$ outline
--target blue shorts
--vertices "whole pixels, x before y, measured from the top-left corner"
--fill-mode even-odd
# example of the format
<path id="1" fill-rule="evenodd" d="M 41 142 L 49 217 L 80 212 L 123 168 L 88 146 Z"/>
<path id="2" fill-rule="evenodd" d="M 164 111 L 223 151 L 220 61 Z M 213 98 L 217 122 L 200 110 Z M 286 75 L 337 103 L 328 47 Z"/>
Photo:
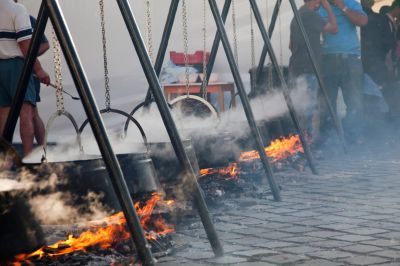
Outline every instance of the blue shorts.
<path id="1" fill-rule="evenodd" d="M 24 59 L 20 58 L 13 58 L 11 59 L 0 59 L 0 107 L 4 107 L 11 106 L 13 98 L 15 94 L 22 69 L 24 64 Z M 29 81 L 24 99 L 25 102 L 29 102 L 33 105 L 36 105 L 36 94 L 35 87 L 32 74 Z"/>
<path id="2" fill-rule="evenodd" d="M 40 102 L 41 101 L 40 94 L 40 90 L 41 84 L 38 78 L 37 79 L 35 75 L 34 77 L 34 81 L 36 96 L 36 102 Z"/>

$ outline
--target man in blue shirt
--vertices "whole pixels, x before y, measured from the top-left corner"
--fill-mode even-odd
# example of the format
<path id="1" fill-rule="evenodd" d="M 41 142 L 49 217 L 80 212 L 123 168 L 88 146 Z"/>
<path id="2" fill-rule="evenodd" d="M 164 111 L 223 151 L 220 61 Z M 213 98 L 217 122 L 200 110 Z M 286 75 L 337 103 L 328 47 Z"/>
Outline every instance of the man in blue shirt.
<path id="1" fill-rule="evenodd" d="M 343 121 L 343 125 L 346 136 L 350 142 L 360 144 L 362 141 L 363 117 L 363 99 L 362 88 L 363 72 L 361 58 L 360 44 L 357 33 L 357 26 L 361 27 L 367 25 L 368 19 L 361 6 L 356 0 L 329 0 L 332 4 L 332 10 L 336 17 L 338 28 L 338 33 L 334 34 L 324 33 L 322 67 L 325 82 L 331 102 L 335 110 L 339 86 L 342 92 L 344 101 L 346 105 L 346 116 Z M 332 126 L 332 122 L 325 114 L 325 120 L 322 129 L 326 131 Z M 321 6 L 319 12 L 322 17 L 327 18 L 329 13 Z"/>

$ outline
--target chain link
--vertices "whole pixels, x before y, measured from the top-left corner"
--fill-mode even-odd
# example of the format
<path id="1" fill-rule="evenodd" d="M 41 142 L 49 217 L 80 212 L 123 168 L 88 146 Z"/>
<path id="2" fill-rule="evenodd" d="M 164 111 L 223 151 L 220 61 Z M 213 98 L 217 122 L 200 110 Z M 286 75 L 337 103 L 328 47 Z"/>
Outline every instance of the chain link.
<path id="1" fill-rule="evenodd" d="M 238 50 L 238 45 L 237 32 L 236 15 L 236 9 L 235 0 L 232 0 L 232 21 L 233 37 L 234 43 L 233 41 L 234 47 L 234 57 L 237 65 L 239 65 Z"/>
<path id="2" fill-rule="evenodd" d="M 251 79 L 252 91 L 253 89 L 254 91 L 256 83 L 255 85 L 256 79 L 255 81 L 256 68 L 255 49 L 255 42 L 254 23 L 254 19 L 252 9 L 250 5 L 250 24 L 251 42 L 251 62 L 252 70 L 253 72 L 251 76 Z"/>
<path id="3" fill-rule="evenodd" d="M 146 0 L 146 21 L 147 29 L 146 33 L 147 37 L 147 48 L 149 56 L 153 64 L 154 64 L 154 56 L 153 41 L 152 26 L 151 9 L 151 5 L 150 0 Z"/>
<path id="4" fill-rule="evenodd" d="M 206 25 L 207 19 L 207 0 L 203 0 L 203 83 L 206 84 L 207 84 L 207 54 L 207 32 L 206 27 L 208 26 Z M 205 89 L 204 92 L 203 98 L 206 99 L 207 97 L 207 89 Z"/>
<path id="5" fill-rule="evenodd" d="M 188 48 L 188 26 L 187 9 L 186 0 L 182 0 L 182 27 L 183 31 L 184 47 L 184 53 L 185 73 L 185 77 L 186 91 L 188 97 L 189 95 L 189 67 Z"/>
<path id="6" fill-rule="evenodd" d="M 56 98 L 56 103 L 57 111 L 62 112 L 66 111 L 65 110 L 63 92 L 62 79 L 61 58 L 61 48 L 54 30 L 53 28 L 52 33 L 53 52 L 54 72 L 55 76 Z"/>
<path id="7" fill-rule="evenodd" d="M 102 38 L 103 58 L 104 74 L 105 94 L 105 106 L 106 110 L 110 110 L 111 100 L 110 96 L 109 77 L 108 69 L 107 50 L 107 45 L 105 27 L 105 21 L 104 4 L 104 0 L 100 0 L 99 3 L 100 10 L 101 26 Z"/>

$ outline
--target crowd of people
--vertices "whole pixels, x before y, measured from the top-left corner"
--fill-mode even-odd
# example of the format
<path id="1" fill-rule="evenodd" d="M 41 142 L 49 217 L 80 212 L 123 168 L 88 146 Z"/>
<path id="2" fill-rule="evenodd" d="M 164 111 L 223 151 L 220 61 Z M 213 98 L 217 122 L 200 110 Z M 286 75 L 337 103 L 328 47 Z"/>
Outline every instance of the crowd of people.
<path id="1" fill-rule="evenodd" d="M 309 39 L 312 51 L 316 60 L 317 66 L 320 70 L 330 103 L 337 113 L 337 99 L 340 88 L 346 108 L 346 114 L 342 121 L 346 139 L 349 143 L 360 144 L 365 142 L 364 127 L 369 106 L 365 101 L 363 92 L 366 82 L 366 76 L 372 80 L 383 94 L 384 98 L 389 105 L 388 119 L 394 119 L 400 112 L 396 102 L 398 98 L 398 88 L 400 53 L 400 44 L 398 30 L 398 17 L 400 20 L 400 1 L 395 0 L 391 6 L 381 8 L 379 14 L 373 11 L 374 0 L 361 0 L 361 3 L 355 0 L 304 0 L 304 4 L 299 9 L 299 14 Z M 311 63 L 306 45 L 297 22 L 293 19 L 290 26 L 290 43 L 289 47 L 292 53 L 289 64 L 289 69 L 291 80 L 294 86 L 300 81 L 305 82 L 311 97 L 312 103 L 305 115 L 307 123 L 305 127 L 312 134 L 317 142 L 319 134 L 324 138 L 333 127 L 333 123 L 321 94 L 314 70 Z M 360 39 L 357 28 L 360 28 Z"/>

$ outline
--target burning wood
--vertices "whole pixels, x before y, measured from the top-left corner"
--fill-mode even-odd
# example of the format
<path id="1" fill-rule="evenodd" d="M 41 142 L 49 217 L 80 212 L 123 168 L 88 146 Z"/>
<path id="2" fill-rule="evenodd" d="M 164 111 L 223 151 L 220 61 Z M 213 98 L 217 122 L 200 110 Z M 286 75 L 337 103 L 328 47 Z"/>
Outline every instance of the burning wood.
<path id="1" fill-rule="evenodd" d="M 102 249 L 107 249 L 119 243 L 128 241 L 130 237 L 130 233 L 126 229 L 126 219 L 121 211 L 100 221 L 91 222 L 88 230 L 83 232 L 77 237 L 70 235 L 66 239 L 51 245 L 45 246 L 30 254 L 21 254 L 16 256 L 14 260 L 14 266 L 21 265 L 20 262 L 27 261 L 31 259 L 41 259 L 45 257 L 56 257 L 79 251 L 86 252 L 89 248 L 94 247 Z M 142 226 L 145 231 L 146 238 L 150 241 L 174 232 L 174 227 L 166 222 L 161 216 L 151 220 L 154 209 L 157 205 L 172 206 L 173 201 L 162 201 L 161 196 L 157 193 L 153 193 L 151 198 L 143 204 L 136 202 L 135 207 L 141 221 Z"/>
<path id="2" fill-rule="evenodd" d="M 267 155 L 271 160 L 271 162 L 277 164 L 279 169 L 279 162 L 290 157 L 295 155 L 299 153 L 305 153 L 302 146 L 298 135 L 294 135 L 286 138 L 283 137 L 278 139 L 273 140 L 269 146 L 264 149 Z M 211 175 L 218 175 L 223 178 L 230 179 L 237 179 L 240 172 L 241 168 L 235 161 L 234 163 L 230 163 L 228 167 L 212 168 L 200 169 L 200 177 Z M 253 150 L 241 153 L 239 158 L 240 164 L 257 160 L 261 159 L 257 150 Z"/>
<path id="3" fill-rule="evenodd" d="M 224 178 L 229 179 L 234 179 L 238 178 L 238 174 L 240 171 L 236 162 L 232 163 L 230 163 L 228 167 L 218 168 L 211 168 L 201 169 L 200 172 L 200 177 L 206 176 L 208 175 L 217 174 Z"/>
<path id="4" fill-rule="evenodd" d="M 268 157 L 272 158 L 272 163 L 274 163 L 287 158 L 299 152 L 304 153 L 303 147 L 302 147 L 300 139 L 298 135 L 293 135 L 286 138 L 283 137 L 273 140 L 269 146 L 264 149 Z M 256 159 L 260 159 L 258 151 L 254 150 L 250 151 L 244 152 L 240 154 L 240 161 L 251 161 Z"/>

